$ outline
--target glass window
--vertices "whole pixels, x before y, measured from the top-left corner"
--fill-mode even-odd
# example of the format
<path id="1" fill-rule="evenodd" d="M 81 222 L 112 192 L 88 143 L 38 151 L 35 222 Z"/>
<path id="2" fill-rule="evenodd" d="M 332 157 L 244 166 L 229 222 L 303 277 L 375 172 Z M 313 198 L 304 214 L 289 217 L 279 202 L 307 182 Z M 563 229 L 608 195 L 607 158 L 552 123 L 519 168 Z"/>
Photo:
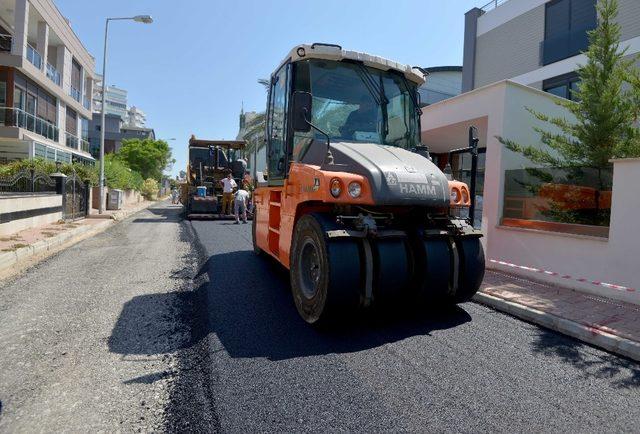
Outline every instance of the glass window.
<path id="1" fill-rule="evenodd" d="M 410 148 L 414 147 L 419 143 L 418 118 L 411 93 L 416 94 L 415 86 L 410 85 L 400 74 L 362 66 L 357 64 L 316 60 L 309 60 L 310 90 L 313 96 L 312 120 L 316 126 L 327 132 L 332 139 L 388 145 Z M 314 136 L 319 139 L 325 138 L 317 131 Z"/>
<path id="2" fill-rule="evenodd" d="M 81 135 L 83 140 L 88 140 L 89 138 L 89 120 L 82 117 L 80 117 L 81 123 Z"/>
<path id="3" fill-rule="evenodd" d="M 24 109 L 25 105 L 25 91 L 19 87 L 15 87 L 14 90 L 14 106 L 15 108 Z"/>
<path id="4" fill-rule="evenodd" d="M 46 147 L 46 154 L 45 158 L 48 160 L 55 161 L 56 158 L 55 157 L 56 150 L 55 149 L 50 147 Z"/>
<path id="5" fill-rule="evenodd" d="M 34 151 L 34 155 L 36 158 L 40 158 L 45 159 L 46 157 L 46 146 L 42 144 L 38 143 L 35 143 Z"/>
<path id="6" fill-rule="evenodd" d="M 6 107 L 6 82 L 0 82 L 0 106 L 5 107 Z"/>
<path id="7" fill-rule="evenodd" d="M 288 98 L 288 64 L 282 67 L 272 80 L 270 102 L 271 106 L 269 123 L 270 123 L 269 133 L 268 172 L 268 179 L 282 179 L 284 176 L 286 163 L 285 159 L 286 151 L 286 120 L 285 116 Z"/>
<path id="8" fill-rule="evenodd" d="M 69 153 L 61 151 L 58 150 L 56 154 L 56 161 L 60 161 L 64 163 L 71 163 L 72 156 L 71 153 Z"/>
<path id="9" fill-rule="evenodd" d="M 544 91 L 567 99 L 574 100 L 578 97 L 574 93 L 579 87 L 580 80 L 578 75 L 574 72 L 566 74 L 545 80 L 543 83 L 543 89 Z"/>

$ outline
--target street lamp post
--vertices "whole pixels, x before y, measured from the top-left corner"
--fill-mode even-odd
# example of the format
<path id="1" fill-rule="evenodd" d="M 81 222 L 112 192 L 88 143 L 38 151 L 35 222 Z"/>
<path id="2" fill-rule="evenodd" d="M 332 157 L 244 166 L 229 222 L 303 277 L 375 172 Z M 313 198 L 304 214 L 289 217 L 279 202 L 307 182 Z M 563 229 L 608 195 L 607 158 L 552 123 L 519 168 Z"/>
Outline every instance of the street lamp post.
<path id="1" fill-rule="evenodd" d="M 108 27 L 110 21 L 123 20 L 131 20 L 142 23 L 149 24 L 153 22 L 152 16 L 146 15 L 136 15 L 138 16 L 130 17 L 108 18 L 107 17 L 105 27 L 103 61 L 102 76 L 102 90 L 101 113 L 101 120 L 100 149 L 99 153 L 100 163 L 99 190 L 99 214 L 103 214 L 104 210 L 104 186 L 105 182 L 104 175 L 104 150 L 105 128 L 105 108 L 106 86 L 107 45 L 108 37 Z"/>

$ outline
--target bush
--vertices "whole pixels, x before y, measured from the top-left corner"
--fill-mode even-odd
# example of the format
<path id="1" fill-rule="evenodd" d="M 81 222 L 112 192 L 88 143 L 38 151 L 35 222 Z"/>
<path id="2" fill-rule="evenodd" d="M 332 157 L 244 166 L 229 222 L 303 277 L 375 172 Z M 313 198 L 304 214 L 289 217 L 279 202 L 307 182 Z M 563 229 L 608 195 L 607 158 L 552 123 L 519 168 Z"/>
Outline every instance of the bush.
<path id="1" fill-rule="evenodd" d="M 139 173 L 132 170 L 122 161 L 113 155 L 109 154 L 105 156 L 105 173 L 106 185 L 111 188 L 124 190 L 128 189 L 141 190 L 143 182 L 142 176 Z"/>
<path id="2" fill-rule="evenodd" d="M 141 190 L 142 195 L 146 198 L 152 200 L 157 196 L 159 189 L 159 185 L 156 179 L 148 178 L 143 182 Z"/>
<path id="3" fill-rule="evenodd" d="M 39 158 L 35 159 L 27 159 L 14 161 L 0 165 L 0 176 L 10 176 L 24 169 L 40 171 L 49 174 L 58 172 L 58 168 L 55 162 Z M 94 185 L 98 185 L 98 169 L 94 166 L 90 166 L 77 163 L 63 163 L 59 169 L 63 174 L 69 175 L 74 171 L 83 181 L 87 181 Z"/>

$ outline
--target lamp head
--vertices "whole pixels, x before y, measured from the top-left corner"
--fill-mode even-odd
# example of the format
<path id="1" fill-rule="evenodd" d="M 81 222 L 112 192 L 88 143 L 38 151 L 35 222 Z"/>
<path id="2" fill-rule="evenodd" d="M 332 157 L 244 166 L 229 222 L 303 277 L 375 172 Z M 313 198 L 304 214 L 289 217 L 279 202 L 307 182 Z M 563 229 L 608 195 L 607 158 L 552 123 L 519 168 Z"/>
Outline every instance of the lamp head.
<path id="1" fill-rule="evenodd" d="M 147 24 L 153 23 L 153 18 L 149 15 L 138 15 L 134 17 L 133 16 L 133 20 L 137 22 L 139 22 Z"/>

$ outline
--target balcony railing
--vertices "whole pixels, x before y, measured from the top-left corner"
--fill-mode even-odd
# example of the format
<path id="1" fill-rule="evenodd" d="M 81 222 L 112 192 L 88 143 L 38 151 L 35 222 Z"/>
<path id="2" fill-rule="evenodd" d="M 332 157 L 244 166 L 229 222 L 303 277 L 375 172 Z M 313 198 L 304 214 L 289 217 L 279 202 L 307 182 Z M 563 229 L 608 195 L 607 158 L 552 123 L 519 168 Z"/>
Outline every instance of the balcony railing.
<path id="1" fill-rule="evenodd" d="M 12 46 L 12 35 L 6 34 L 0 34 L 0 52 L 11 52 Z"/>
<path id="2" fill-rule="evenodd" d="M 84 96 L 83 99 L 83 104 L 84 108 L 88 109 L 89 111 L 91 108 L 91 103 L 90 99 L 86 96 Z"/>
<path id="3" fill-rule="evenodd" d="M 69 95 L 77 101 L 80 102 L 81 100 L 81 94 L 79 90 L 77 89 L 72 85 L 70 86 Z"/>
<path id="4" fill-rule="evenodd" d="M 594 25 L 577 30 L 572 31 L 556 37 L 545 40 L 541 42 L 541 65 L 546 65 L 574 56 L 579 54 L 583 51 L 587 50 L 589 43 L 588 31 L 593 29 Z"/>
<path id="5" fill-rule="evenodd" d="M 27 44 L 27 59 L 35 66 L 39 69 L 43 68 L 42 67 L 42 57 L 40 53 L 33 47 L 29 44 Z"/>
<path id="6" fill-rule="evenodd" d="M 59 138 L 59 130 L 57 126 L 41 118 L 17 108 L 4 107 L 0 107 L 0 126 L 11 126 L 23 128 L 30 131 L 57 142 Z"/>
<path id="7" fill-rule="evenodd" d="M 85 152 L 89 152 L 90 147 L 89 142 L 74 135 L 66 131 L 66 146 L 73 149 L 80 150 Z"/>
<path id="8" fill-rule="evenodd" d="M 487 12 L 491 10 L 496 8 L 504 3 L 509 0 L 492 0 L 480 8 L 481 9 L 485 12 Z"/>
<path id="9" fill-rule="evenodd" d="M 51 64 L 47 63 L 46 68 L 46 76 L 56 84 L 60 87 L 61 81 L 60 73 Z"/>

